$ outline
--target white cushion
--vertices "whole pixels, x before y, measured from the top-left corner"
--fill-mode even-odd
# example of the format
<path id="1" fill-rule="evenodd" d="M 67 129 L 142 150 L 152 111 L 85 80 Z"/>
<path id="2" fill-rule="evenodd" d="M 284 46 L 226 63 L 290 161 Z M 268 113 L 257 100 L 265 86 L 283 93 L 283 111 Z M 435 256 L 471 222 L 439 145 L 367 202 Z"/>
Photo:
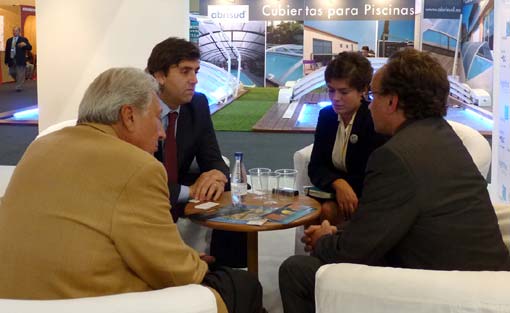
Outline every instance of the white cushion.
<path id="1" fill-rule="evenodd" d="M 15 168 L 15 166 L 8 166 L 0 165 L 0 198 L 4 195 L 5 191 Z"/>
<path id="2" fill-rule="evenodd" d="M 497 203 L 493 204 L 497 216 L 500 229 L 505 244 L 509 250 L 510 252 L 510 204 Z"/>
<path id="3" fill-rule="evenodd" d="M 448 122 L 459 137 L 468 151 L 483 177 L 487 179 L 487 177 L 491 162 L 491 148 L 489 143 L 479 132 L 472 128 L 466 125 L 456 122 L 452 121 L 448 121 Z"/>
<path id="4" fill-rule="evenodd" d="M 294 169 L 298 170 L 296 177 L 296 187 L 300 193 L 303 193 L 303 186 L 311 186 L 312 184 L 308 175 L 308 165 L 310 161 L 311 153 L 313 148 L 313 144 L 311 144 L 295 152 L 293 158 L 294 165 Z M 303 255 L 307 254 L 304 249 L 305 245 L 301 242 L 301 238 L 304 234 L 304 226 L 300 226 L 295 228 L 295 241 L 294 248 L 295 254 L 299 255 Z"/>
<path id="5" fill-rule="evenodd" d="M 185 285 L 187 286 L 174 287 L 153 291 L 129 293 L 107 296 L 58 300 L 16 300 L 0 299 L 0 311 L 12 313 L 35 313 L 33 312 L 49 313 L 134 313 L 213 313 L 217 312 L 214 294 L 206 287 L 199 285 Z"/>
<path id="6" fill-rule="evenodd" d="M 303 187 L 312 185 L 309 178 L 308 173 L 308 165 L 310 161 L 311 153 L 313 148 L 313 144 L 311 144 L 295 152 L 293 157 L 294 167 L 297 171 L 296 182 L 296 188 L 301 192 L 303 192 Z"/>
<path id="7" fill-rule="evenodd" d="M 317 273 L 315 295 L 317 313 L 374 313 L 425 313 L 482 312 L 486 313 L 495 312 L 510 312 L 510 272 L 487 272 L 435 271 L 377 267 L 345 263 L 343 264 L 333 264 L 322 266 Z"/>

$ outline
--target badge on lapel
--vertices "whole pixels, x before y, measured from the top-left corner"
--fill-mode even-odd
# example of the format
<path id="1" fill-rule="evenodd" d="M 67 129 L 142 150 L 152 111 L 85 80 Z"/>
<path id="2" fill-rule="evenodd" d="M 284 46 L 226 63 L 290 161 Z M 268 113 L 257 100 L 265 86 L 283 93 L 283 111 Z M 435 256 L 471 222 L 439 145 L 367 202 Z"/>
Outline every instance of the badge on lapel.
<path id="1" fill-rule="evenodd" d="M 350 139 L 349 138 L 350 143 L 355 144 L 358 142 L 358 136 L 355 134 L 351 134 Z"/>

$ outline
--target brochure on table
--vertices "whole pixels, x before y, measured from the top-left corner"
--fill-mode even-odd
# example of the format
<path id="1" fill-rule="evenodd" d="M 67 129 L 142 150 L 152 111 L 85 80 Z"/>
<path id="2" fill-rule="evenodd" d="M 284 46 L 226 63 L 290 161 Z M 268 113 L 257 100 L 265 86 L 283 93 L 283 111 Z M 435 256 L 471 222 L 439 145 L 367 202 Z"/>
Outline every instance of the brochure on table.
<path id="1" fill-rule="evenodd" d="M 246 224 L 252 221 L 256 221 L 266 219 L 270 221 L 285 224 L 287 224 L 311 213 L 317 209 L 307 206 L 299 206 L 296 208 L 291 207 L 288 205 L 276 208 L 269 208 L 253 205 L 245 205 L 247 206 L 237 207 L 229 206 L 220 208 L 215 212 L 211 214 L 203 213 L 197 215 L 197 218 L 211 221 L 238 224 Z"/>

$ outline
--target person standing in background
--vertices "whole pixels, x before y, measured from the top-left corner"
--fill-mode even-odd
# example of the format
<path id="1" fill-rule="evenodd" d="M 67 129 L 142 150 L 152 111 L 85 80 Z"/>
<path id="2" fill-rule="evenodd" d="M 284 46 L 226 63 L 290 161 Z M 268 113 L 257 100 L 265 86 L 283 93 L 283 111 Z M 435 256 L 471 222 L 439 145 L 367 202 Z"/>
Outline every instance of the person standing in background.
<path id="1" fill-rule="evenodd" d="M 361 52 L 362 56 L 367 57 L 369 57 L 369 48 L 368 46 L 364 46 L 361 48 Z"/>
<path id="2" fill-rule="evenodd" d="M 29 42 L 28 39 L 20 35 L 21 32 L 20 27 L 17 26 L 13 28 L 13 37 L 9 38 L 6 43 L 5 54 L 5 59 L 4 63 L 9 67 L 9 74 L 16 82 L 16 91 L 19 92 L 22 90 L 25 81 L 26 69 L 26 52 L 32 50 L 32 47 Z"/>

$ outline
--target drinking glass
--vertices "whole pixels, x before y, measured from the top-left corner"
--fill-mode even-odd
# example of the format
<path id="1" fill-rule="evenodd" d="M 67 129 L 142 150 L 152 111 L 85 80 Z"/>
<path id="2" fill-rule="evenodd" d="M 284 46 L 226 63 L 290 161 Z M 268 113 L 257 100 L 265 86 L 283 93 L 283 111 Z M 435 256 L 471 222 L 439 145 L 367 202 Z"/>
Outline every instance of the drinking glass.
<path id="1" fill-rule="evenodd" d="M 279 182 L 280 174 L 275 172 L 269 172 L 262 174 L 266 176 L 267 176 L 267 180 L 268 182 L 266 192 L 266 201 L 264 201 L 264 206 L 271 208 L 275 206 L 278 202 L 273 199 L 275 199 L 275 195 L 273 195 L 273 190 L 278 190 L 279 186 Z"/>
<path id="2" fill-rule="evenodd" d="M 256 194 L 255 195 L 254 199 L 265 199 L 265 197 L 264 196 L 267 190 L 268 180 L 268 176 L 263 174 L 271 172 L 271 169 L 267 168 L 253 168 L 248 170 L 250 176 L 250 180 L 252 189 L 252 193 Z"/>
<path id="3" fill-rule="evenodd" d="M 296 178 L 298 170 L 294 169 L 279 169 L 274 171 L 275 172 L 280 174 L 279 183 L 279 188 L 282 189 L 290 189 L 294 190 L 295 188 Z"/>
<path id="4" fill-rule="evenodd" d="M 293 193 L 295 189 L 296 179 L 297 173 L 298 171 L 294 169 L 279 169 L 274 171 L 280 174 L 279 179 L 279 186 L 278 190 L 277 195 L 278 200 L 287 202 L 289 201 L 293 201 L 294 197 Z"/>

